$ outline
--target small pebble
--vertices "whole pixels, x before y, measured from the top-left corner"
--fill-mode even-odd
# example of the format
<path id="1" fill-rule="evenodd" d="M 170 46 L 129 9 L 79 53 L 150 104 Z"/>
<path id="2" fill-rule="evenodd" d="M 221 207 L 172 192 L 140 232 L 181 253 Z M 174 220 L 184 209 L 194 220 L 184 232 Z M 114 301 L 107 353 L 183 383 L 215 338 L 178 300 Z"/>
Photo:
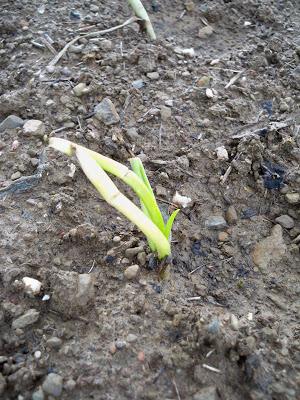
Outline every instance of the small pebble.
<path id="1" fill-rule="evenodd" d="M 226 219 L 228 223 L 232 225 L 237 223 L 238 219 L 237 211 L 236 210 L 234 206 L 229 206 L 226 212 Z"/>
<path id="2" fill-rule="evenodd" d="M 11 180 L 15 180 L 20 178 L 21 176 L 21 172 L 19 171 L 17 171 L 11 175 Z"/>
<path id="3" fill-rule="evenodd" d="M 212 98 L 214 97 L 214 94 L 212 90 L 213 89 L 207 88 L 205 94 L 206 92 L 206 97 L 211 99 Z"/>
<path id="4" fill-rule="evenodd" d="M 205 222 L 205 226 L 209 229 L 221 230 L 227 226 L 226 220 L 221 216 L 215 215 L 217 216 L 211 216 L 207 218 Z"/>
<path id="5" fill-rule="evenodd" d="M 281 215 L 275 219 L 275 222 L 279 224 L 283 227 L 287 229 L 292 229 L 294 226 L 294 220 L 288 215 Z"/>
<path id="6" fill-rule="evenodd" d="M 300 201 L 300 194 L 298 193 L 287 193 L 285 196 L 288 203 L 291 204 L 298 204 Z"/>
<path id="7" fill-rule="evenodd" d="M 131 333 L 129 334 L 128 334 L 126 338 L 127 342 L 132 343 L 137 341 L 138 337 L 137 335 Z"/>
<path id="8" fill-rule="evenodd" d="M 49 338 L 46 342 L 46 345 L 51 348 L 57 350 L 61 347 L 62 343 L 62 340 L 59 338 L 54 336 L 54 337 Z"/>
<path id="9" fill-rule="evenodd" d="M 218 236 L 218 240 L 222 242 L 225 242 L 229 240 L 229 236 L 227 232 L 219 232 Z"/>
<path id="10" fill-rule="evenodd" d="M 124 276 L 129 280 L 133 280 L 138 274 L 140 270 L 140 267 L 137 265 L 132 265 L 128 267 L 127 267 L 124 272 Z"/>
<path id="11" fill-rule="evenodd" d="M 25 287 L 25 292 L 28 294 L 38 295 L 39 294 L 41 289 L 42 283 L 36 279 L 29 277 L 25 277 L 21 279 Z"/>
<path id="12" fill-rule="evenodd" d="M 62 392 L 63 385 L 63 381 L 62 377 L 58 374 L 54 373 L 49 373 L 46 378 L 42 385 L 42 388 L 45 393 L 54 397 L 60 397 L 60 396 Z"/>
<path id="13" fill-rule="evenodd" d="M 41 351 L 35 351 L 34 355 L 35 359 L 40 359 L 42 354 Z"/>
<path id="14" fill-rule="evenodd" d="M 221 147 L 216 148 L 216 152 L 218 160 L 225 161 L 226 161 L 230 158 L 229 157 L 228 153 L 225 147 L 223 146 L 219 146 Z"/>
<path id="15" fill-rule="evenodd" d="M 158 80 L 159 78 L 160 77 L 158 72 L 149 72 L 148 74 L 147 72 L 147 77 L 151 80 Z"/>
<path id="16" fill-rule="evenodd" d="M 126 346 L 126 341 L 119 339 L 115 341 L 115 345 L 117 349 L 117 350 L 121 350 L 125 348 Z"/>
<path id="17" fill-rule="evenodd" d="M 172 112 L 170 108 L 166 106 L 162 106 L 160 110 L 161 117 L 162 121 L 166 121 L 170 119 L 172 115 Z"/>
<path id="18" fill-rule="evenodd" d="M 40 387 L 38 390 L 33 393 L 31 399 L 34 400 L 44 400 L 45 398 L 43 391 Z"/>
<path id="19" fill-rule="evenodd" d="M 67 391 L 71 391 L 75 389 L 76 385 L 76 381 L 75 380 L 71 378 L 72 379 L 68 379 L 64 386 L 64 387 Z"/>
<path id="20" fill-rule="evenodd" d="M 83 95 L 88 93 L 89 91 L 89 89 L 85 83 L 82 82 L 80 83 L 73 88 L 73 93 L 74 91 L 75 96 L 80 97 Z"/>
<path id="21" fill-rule="evenodd" d="M 45 132 L 45 125 L 42 121 L 38 120 L 30 120 L 26 121 L 23 127 L 23 131 L 25 135 L 27 135 L 32 136 L 30 135 L 37 136 L 43 136 Z"/>
<path id="22" fill-rule="evenodd" d="M 230 323 L 233 330 L 237 331 L 239 328 L 239 322 L 237 317 L 233 314 L 231 314 L 230 319 Z"/>

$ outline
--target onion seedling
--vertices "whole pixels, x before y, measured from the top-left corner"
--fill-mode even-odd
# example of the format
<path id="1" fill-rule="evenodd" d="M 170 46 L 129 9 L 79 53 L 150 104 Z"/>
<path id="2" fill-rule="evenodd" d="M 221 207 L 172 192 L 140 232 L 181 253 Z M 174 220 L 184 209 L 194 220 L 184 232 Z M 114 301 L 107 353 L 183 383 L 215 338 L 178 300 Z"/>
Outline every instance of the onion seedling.
<path id="1" fill-rule="evenodd" d="M 171 251 L 170 240 L 173 223 L 179 210 L 175 210 L 169 218 L 166 225 L 157 203 L 152 189 L 140 158 L 134 158 L 130 159 L 132 170 L 118 162 L 70 141 L 63 139 L 52 137 L 49 142 L 49 146 L 64 153 L 69 156 L 75 154 L 84 173 L 106 202 L 115 208 L 129 220 L 135 224 L 146 236 L 150 247 L 152 251 L 157 253 L 159 259 L 161 260 L 171 255 Z M 106 172 L 116 176 L 133 189 L 140 201 L 141 205 L 141 209 L 138 207 L 123 194 L 118 189 Z"/>
<path id="2" fill-rule="evenodd" d="M 147 12 L 142 3 L 140 0 L 128 0 L 129 5 L 131 6 L 136 16 L 140 18 L 143 22 L 145 26 L 146 31 L 151 40 L 156 40 L 156 35 L 154 31 L 153 27 Z"/>

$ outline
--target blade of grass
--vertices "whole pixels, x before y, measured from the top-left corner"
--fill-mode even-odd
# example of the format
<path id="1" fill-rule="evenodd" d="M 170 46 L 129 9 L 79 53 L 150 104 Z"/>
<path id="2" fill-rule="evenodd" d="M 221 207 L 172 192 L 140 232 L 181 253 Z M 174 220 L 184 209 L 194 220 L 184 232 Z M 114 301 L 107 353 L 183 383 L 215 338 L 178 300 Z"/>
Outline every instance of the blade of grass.
<path id="1" fill-rule="evenodd" d="M 170 244 L 164 235 L 154 223 L 133 203 L 125 196 L 121 193 L 109 177 L 91 156 L 87 150 L 78 146 L 76 149 L 76 155 L 81 166 L 81 167 L 89 180 L 95 187 L 103 198 L 105 200 L 139 228 L 145 235 L 150 240 L 155 244 L 159 259 L 162 259 L 171 254 Z"/>
<path id="2" fill-rule="evenodd" d="M 181 209 L 178 209 L 174 211 L 173 212 L 169 218 L 165 227 L 165 236 L 170 242 L 171 233 L 173 224 L 176 217 L 180 210 Z"/>

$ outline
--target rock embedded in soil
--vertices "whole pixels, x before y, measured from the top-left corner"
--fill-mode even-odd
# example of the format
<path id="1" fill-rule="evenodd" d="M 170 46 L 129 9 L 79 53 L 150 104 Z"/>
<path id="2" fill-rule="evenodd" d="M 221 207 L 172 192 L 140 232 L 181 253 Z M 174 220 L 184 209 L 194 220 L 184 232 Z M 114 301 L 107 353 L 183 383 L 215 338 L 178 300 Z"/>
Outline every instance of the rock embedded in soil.
<path id="1" fill-rule="evenodd" d="M 140 267 L 137 265 L 132 265 L 128 267 L 127 267 L 124 272 L 124 277 L 125 275 L 126 279 L 131 280 L 135 279 L 138 274 L 140 270 Z"/>
<path id="2" fill-rule="evenodd" d="M 87 311 L 94 302 L 95 298 L 94 281 L 94 274 L 79 274 L 75 272 L 62 271 L 56 270 L 51 277 L 51 285 L 53 292 L 51 303 L 52 309 L 57 312 L 68 317 L 80 314 Z"/>
<path id="3" fill-rule="evenodd" d="M 227 222 L 231 225 L 236 224 L 238 220 L 238 217 L 237 212 L 234 206 L 229 206 L 226 212 L 226 218 Z"/>
<path id="4" fill-rule="evenodd" d="M 162 106 L 160 110 L 161 117 L 162 121 L 167 121 L 171 118 L 172 114 L 172 110 L 168 107 L 166 106 Z"/>
<path id="5" fill-rule="evenodd" d="M 147 72 L 147 77 L 151 80 L 158 80 L 160 76 L 158 72 L 149 72 L 148 74 Z"/>
<path id="6" fill-rule="evenodd" d="M 209 386 L 203 388 L 195 394 L 194 393 L 193 400 L 218 400 L 217 390 L 215 386 Z"/>
<path id="7" fill-rule="evenodd" d="M 285 196 L 288 203 L 294 205 L 299 203 L 300 201 L 300 194 L 298 193 L 287 193 Z"/>
<path id="8" fill-rule="evenodd" d="M 62 340 L 59 338 L 54 336 L 54 337 L 49 338 L 46 342 L 47 347 L 57 350 L 61 347 L 62 343 Z"/>
<path id="9" fill-rule="evenodd" d="M 102 122 L 107 126 L 115 124 L 119 122 L 120 118 L 112 101 L 108 98 L 104 98 L 94 109 L 95 113 L 95 118 Z"/>
<path id="10" fill-rule="evenodd" d="M 85 83 L 81 82 L 82 83 L 77 84 L 73 89 L 75 96 L 80 97 L 83 95 L 88 93 L 89 91 L 89 89 Z"/>
<path id="11" fill-rule="evenodd" d="M 20 315 L 22 316 L 18 318 L 13 321 L 12 326 L 13 329 L 21 329 L 25 328 L 30 325 L 34 324 L 39 318 L 40 314 L 36 309 L 32 308 L 25 313 L 26 314 Z"/>
<path id="12" fill-rule="evenodd" d="M 219 146 L 221 147 L 216 148 L 216 153 L 218 160 L 222 161 L 226 161 L 230 158 L 229 157 L 228 153 L 225 147 L 223 146 Z"/>
<path id="13" fill-rule="evenodd" d="M 279 225 L 275 225 L 271 231 L 271 235 L 263 239 L 256 244 L 252 252 L 252 259 L 255 265 L 264 270 L 272 261 L 276 262 L 280 261 L 286 252 L 286 246 L 283 239 L 282 232 L 282 227 Z"/>
<path id="14" fill-rule="evenodd" d="M 214 215 L 209 217 L 205 220 L 205 227 L 209 229 L 218 230 L 224 229 L 227 225 L 226 221 L 222 216 Z"/>
<path id="15" fill-rule="evenodd" d="M 32 398 L 30 399 L 35 400 L 44 400 L 45 398 L 45 396 L 43 390 L 40 388 L 32 394 Z"/>
<path id="16" fill-rule="evenodd" d="M 284 228 L 288 229 L 292 229 L 294 226 L 294 220 L 288 215 L 281 215 L 275 219 L 275 222 L 279 224 Z"/>
<path id="17" fill-rule="evenodd" d="M 20 178 L 21 176 L 21 175 L 20 171 L 17 171 L 13 173 L 10 178 L 12 179 L 10 180 L 16 180 Z"/>
<path id="18" fill-rule="evenodd" d="M 25 135 L 34 136 L 43 136 L 45 132 L 45 126 L 43 122 L 39 120 L 29 120 L 27 121 L 26 121 L 23 127 L 23 132 Z"/>
<path id="19" fill-rule="evenodd" d="M 39 295 L 41 289 L 42 283 L 36 279 L 29 277 L 25 277 L 21 279 L 25 287 L 24 289 L 27 294 Z"/>
<path id="20" fill-rule="evenodd" d="M 3 120 L 0 124 L 0 132 L 3 132 L 4 130 L 13 129 L 20 127 L 22 127 L 24 123 L 24 120 L 14 115 L 9 115 L 8 117 Z"/>
<path id="21" fill-rule="evenodd" d="M 61 395 L 63 386 L 63 381 L 62 377 L 58 374 L 54 373 L 49 373 L 46 378 L 42 385 L 43 390 L 46 394 L 57 398 Z"/>

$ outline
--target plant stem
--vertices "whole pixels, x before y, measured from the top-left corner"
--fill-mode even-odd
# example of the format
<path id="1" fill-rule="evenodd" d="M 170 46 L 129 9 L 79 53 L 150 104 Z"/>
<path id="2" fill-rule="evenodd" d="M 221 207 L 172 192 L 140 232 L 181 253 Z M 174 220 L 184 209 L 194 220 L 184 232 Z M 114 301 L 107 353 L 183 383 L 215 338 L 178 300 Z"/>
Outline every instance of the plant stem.
<path id="1" fill-rule="evenodd" d="M 81 147 L 77 146 L 75 151 L 81 167 L 88 178 L 98 191 L 105 201 L 115 208 L 138 227 L 145 235 L 150 240 L 154 243 L 159 259 L 162 259 L 171 254 L 170 243 L 159 229 L 137 206 L 121 193 L 109 177 L 90 155 L 88 150 Z"/>
<path id="2" fill-rule="evenodd" d="M 156 36 L 154 30 L 147 12 L 142 3 L 140 0 L 127 0 L 134 11 L 136 16 L 140 18 L 144 21 L 145 25 L 145 30 L 146 28 L 147 33 L 151 40 L 156 40 Z"/>

